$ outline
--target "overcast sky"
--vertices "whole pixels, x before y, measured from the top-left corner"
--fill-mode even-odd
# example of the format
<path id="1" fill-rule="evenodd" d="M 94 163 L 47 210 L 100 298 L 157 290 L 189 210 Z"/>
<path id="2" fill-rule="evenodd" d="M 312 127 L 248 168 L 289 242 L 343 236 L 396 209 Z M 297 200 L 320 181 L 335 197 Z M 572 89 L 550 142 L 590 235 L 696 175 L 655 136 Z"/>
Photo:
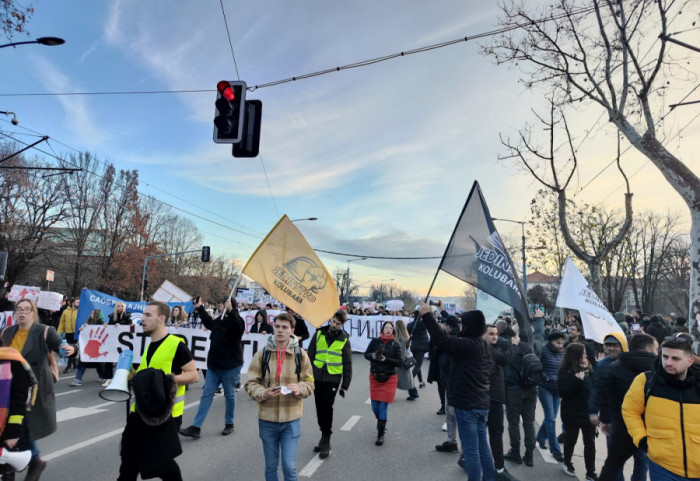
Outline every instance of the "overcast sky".
<path id="1" fill-rule="evenodd" d="M 499 142 L 499 133 L 511 135 L 533 118 L 531 108 L 543 111 L 542 91 L 528 92 L 518 81 L 518 72 L 480 55 L 479 43 L 473 41 L 364 67 L 249 92 L 247 98 L 263 100 L 261 155 L 255 159 L 233 159 L 229 146 L 211 142 L 215 93 L 100 96 L 0 97 L 0 110 L 15 111 L 22 125 L 80 150 L 88 150 L 124 169 L 139 168 L 142 192 L 250 235 L 194 218 L 213 254 L 224 254 L 245 261 L 266 233 L 284 213 L 293 219 L 314 216 L 320 220 L 297 224 L 315 249 L 381 256 L 441 256 L 473 181 L 478 179 L 493 216 L 526 221 L 537 184 L 512 162 L 497 159 L 508 152 Z M 28 26 L 32 37 L 58 36 L 66 39 L 66 45 L 55 47 L 32 45 L 1 49 L 2 93 L 38 93 L 200 89 L 214 89 L 218 80 L 237 78 L 218 0 L 176 1 L 49 2 L 34 1 L 35 13 Z M 406 0 L 329 2 L 320 0 L 240 2 L 224 1 L 240 78 L 251 86 L 488 31 L 497 25 L 496 3 L 471 0 L 414 1 Z M 682 213 L 687 230 L 690 221 L 682 202 L 653 166 L 631 149 L 622 159 L 631 179 L 635 212 L 651 208 Z M 590 131 L 580 151 L 582 169 L 575 183 L 581 188 L 614 158 L 614 133 L 600 117 L 602 111 L 591 108 L 574 116 L 575 136 L 581 140 Z M 394 278 L 397 284 L 425 293 L 439 261 L 353 261 L 353 277 L 366 284 Z M 606 203 L 611 208 L 623 207 L 622 179 L 610 168 L 584 189 L 575 200 Z M 668 146 L 697 173 L 699 122 L 694 122 Z M 435 290 L 438 295 L 459 295 L 463 286 L 442 273 Z M 669 115 L 667 129 L 684 125 L 698 113 L 695 105 Z M 346 269 L 346 257 L 320 255 L 329 270 Z M 0 129 L 27 141 L 27 131 L 2 120 Z M 680 100 L 689 89 L 687 84 L 667 91 L 667 104 Z M 498 225 L 502 236 L 520 240 L 518 225 Z M 51 142 L 57 153 L 70 152 L 67 147 Z M 163 190 L 188 200 L 192 205 L 167 195 Z"/>

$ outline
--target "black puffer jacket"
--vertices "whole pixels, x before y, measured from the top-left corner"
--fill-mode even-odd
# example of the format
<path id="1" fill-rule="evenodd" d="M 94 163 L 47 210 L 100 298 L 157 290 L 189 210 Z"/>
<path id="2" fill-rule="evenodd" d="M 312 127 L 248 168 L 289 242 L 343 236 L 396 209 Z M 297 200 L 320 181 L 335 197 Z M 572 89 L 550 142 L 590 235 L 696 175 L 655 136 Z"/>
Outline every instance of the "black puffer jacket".
<path id="1" fill-rule="evenodd" d="M 432 314 L 428 312 L 421 317 L 431 337 L 431 341 L 442 351 L 449 353 L 454 358 L 454 367 L 447 383 L 447 387 L 449 405 L 459 409 L 489 409 L 490 399 L 490 379 L 494 363 L 486 340 L 479 336 L 477 337 L 451 336 L 440 329 Z"/>
<path id="2" fill-rule="evenodd" d="M 601 403 L 600 420 L 604 423 L 612 423 L 619 426 L 624 426 L 621 409 L 624 398 L 635 377 L 639 374 L 653 369 L 656 357 L 653 353 L 645 352 L 623 352 L 610 366 L 607 372 L 600 381 L 601 387 L 600 391 Z"/>
<path id="3" fill-rule="evenodd" d="M 540 355 L 540 360 L 543 366 L 543 374 L 542 381 L 540 384 L 540 388 L 546 388 L 552 392 L 557 394 L 558 388 L 558 374 L 559 368 L 564 356 L 564 351 L 559 351 L 551 342 L 547 342 Z"/>
<path id="4" fill-rule="evenodd" d="M 517 346 L 506 341 L 505 343 L 499 343 L 493 344 L 489 343 L 490 350 L 495 362 L 493 370 L 490 379 L 490 400 L 496 402 L 506 404 L 506 394 L 504 374 L 504 367 L 512 361 L 517 351 Z"/>
<path id="5" fill-rule="evenodd" d="M 407 325 L 407 329 L 411 336 L 411 352 L 425 352 L 429 351 L 429 338 L 427 330 L 424 324 L 419 320 L 415 320 Z"/>
<path id="6" fill-rule="evenodd" d="M 397 373 L 397 368 L 401 366 L 403 362 L 401 355 L 401 348 L 398 342 L 393 339 L 385 343 L 379 338 L 373 338 L 370 342 L 364 354 L 365 358 L 371 362 L 370 368 L 370 372 L 376 375 L 385 375 L 390 376 Z M 380 354 L 386 357 L 384 361 L 373 359 L 373 355 L 376 351 L 378 358 Z"/>
<path id="7" fill-rule="evenodd" d="M 561 418 L 564 425 L 584 425 L 590 423 L 588 401 L 590 396 L 592 385 L 592 380 L 590 372 L 586 372 L 585 376 L 582 380 L 576 377 L 574 373 L 568 371 L 566 372 L 560 372 L 558 378 L 558 388 L 561 399 Z"/>

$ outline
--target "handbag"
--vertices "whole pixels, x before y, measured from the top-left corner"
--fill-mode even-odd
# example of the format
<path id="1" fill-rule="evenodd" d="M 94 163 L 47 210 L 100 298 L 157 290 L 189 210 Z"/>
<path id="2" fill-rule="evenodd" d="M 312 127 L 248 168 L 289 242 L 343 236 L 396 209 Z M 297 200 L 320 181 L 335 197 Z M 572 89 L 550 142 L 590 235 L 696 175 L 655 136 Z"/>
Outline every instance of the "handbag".
<path id="1" fill-rule="evenodd" d="M 413 367 L 417 364 L 415 357 L 411 356 L 409 356 L 404 358 L 403 363 L 403 368 L 407 369 L 411 369 Z"/>

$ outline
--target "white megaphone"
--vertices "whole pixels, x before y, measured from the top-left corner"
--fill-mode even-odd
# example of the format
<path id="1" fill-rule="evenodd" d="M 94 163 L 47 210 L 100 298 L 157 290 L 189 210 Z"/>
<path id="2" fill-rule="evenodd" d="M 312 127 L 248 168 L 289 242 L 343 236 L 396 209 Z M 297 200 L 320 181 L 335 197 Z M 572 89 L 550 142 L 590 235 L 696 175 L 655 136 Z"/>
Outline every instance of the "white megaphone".
<path id="1" fill-rule="evenodd" d="M 21 451 L 10 451 L 6 449 L 0 448 L 0 463 L 4 464 L 8 464 L 13 467 L 17 471 L 21 471 L 25 470 L 29 463 L 31 459 L 31 450 Z"/>
<path id="2" fill-rule="evenodd" d="M 121 352 L 113 378 L 108 387 L 99 393 L 100 397 L 108 401 L 119 402 L 123 402 L 128 401 L 131 397 L 128 385 L 128 378 L 133 360 L 133 352 L 127 349 Z"/>

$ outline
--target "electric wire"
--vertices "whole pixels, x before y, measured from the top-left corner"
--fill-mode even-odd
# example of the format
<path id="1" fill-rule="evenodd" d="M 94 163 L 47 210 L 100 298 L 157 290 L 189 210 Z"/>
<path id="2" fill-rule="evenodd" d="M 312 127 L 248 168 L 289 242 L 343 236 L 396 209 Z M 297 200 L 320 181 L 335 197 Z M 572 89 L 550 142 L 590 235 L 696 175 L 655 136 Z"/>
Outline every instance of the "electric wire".
<path id="1" fill-rule="evenodd" d="M 240 77 L 236 60 L 230 32 L 224 6 L 223 4 L 223 0 L 219 0 L 221 10 L 223 17 L 231 52 L 237 77 L 240 82 Z"/>
<path id="2" fill-rule="evenodd" d="M 272 201 L 277 217 L 279 217 L 279 213 L 275 199 L 268 176 L 267 171 L 265 165 L 263 161 L 262 155 L 259 154 L 258 156 L 260 160 L 267 184 Z"/>

